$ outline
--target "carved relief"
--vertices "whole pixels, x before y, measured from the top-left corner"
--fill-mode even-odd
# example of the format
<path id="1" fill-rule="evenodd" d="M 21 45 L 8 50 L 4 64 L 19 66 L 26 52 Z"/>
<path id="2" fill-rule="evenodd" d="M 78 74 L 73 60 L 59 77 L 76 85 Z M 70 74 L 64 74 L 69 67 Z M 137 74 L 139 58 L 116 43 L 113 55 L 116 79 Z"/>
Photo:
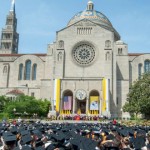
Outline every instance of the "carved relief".
<path id="1" fill-rule="evenodd" d="M 59 52 L 57 56 L 57 60 L 60 61 L 62 61 L 63 57 L 63 56 L 62 52 Z"/>
<path id="2" fill-rule="evenodd" d="M 105 56 L 105 60 L 108 61 L 111 59 L 111 55 L 110 52 L 106 52 Z"/>
<path id="3" fill-rule="evenodd" d="M 105 41 L 105 46 L 106 48 L 110 48 L 111 46 L 111 42 L 112 41 L 109 40 Z"/>
<path id="4" fill-rule="evenodd" d="M 64 41 L 62 40 L 61 39 L 58 43 L 58 48 L 60 49 L 64 49 Z"/>

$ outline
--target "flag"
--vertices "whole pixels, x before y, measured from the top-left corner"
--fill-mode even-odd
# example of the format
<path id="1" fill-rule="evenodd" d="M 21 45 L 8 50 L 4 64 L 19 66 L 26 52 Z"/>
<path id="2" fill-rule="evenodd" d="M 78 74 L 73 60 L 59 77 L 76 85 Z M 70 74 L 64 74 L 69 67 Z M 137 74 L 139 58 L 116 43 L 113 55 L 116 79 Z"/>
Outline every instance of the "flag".
<path id="1" fill-rule="evenodd" d="M 64 110 L 71 110 L 72 102 L 72 96 L 64 96 L 64 102 L 63 100 L 64 104 L 64 108 L 63 106 Z"/>

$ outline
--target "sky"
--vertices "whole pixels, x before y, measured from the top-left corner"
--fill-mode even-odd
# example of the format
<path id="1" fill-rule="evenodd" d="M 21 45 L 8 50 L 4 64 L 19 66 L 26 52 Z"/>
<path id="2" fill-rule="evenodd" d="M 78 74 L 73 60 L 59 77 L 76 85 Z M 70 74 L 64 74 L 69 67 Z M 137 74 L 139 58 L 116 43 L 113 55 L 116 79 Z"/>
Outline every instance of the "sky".
<path id="1" fill-rule="evenodd" d="M 86 7 L 88 0 L 16 0 L 16 14 L 18 21 L 17 31 L 19 34 L 19 53 L 47 53 L 47 44 L 54 42 L 56 37 L 56 32 L 67 26 L 67 24 L 69 21 L 76 13 L 86 9 Z M 95 10 L 99 11 L 106 15 L 111 22 L 114 28 L 117 30 L 121 37 L 121 40 L 128 44 L 128 49 L 129 53 L 150 53 L 150 0 L 93 0 Z M 0 30 L 5 27 L 6 17 L 8 14 L 11 7 L 11 0 L 0 0 Z"/>

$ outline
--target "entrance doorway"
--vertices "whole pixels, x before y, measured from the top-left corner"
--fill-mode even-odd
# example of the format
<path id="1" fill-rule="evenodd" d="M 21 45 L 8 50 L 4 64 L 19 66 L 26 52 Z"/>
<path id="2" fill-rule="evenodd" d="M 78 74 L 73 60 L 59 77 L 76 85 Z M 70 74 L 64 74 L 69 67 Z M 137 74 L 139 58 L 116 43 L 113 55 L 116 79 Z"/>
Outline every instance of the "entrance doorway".
<path id="1" fill-rule="evenodd" d="M 78 109 L 80 109 L 81 113 L 82 114 L 86 114 L 86 101 L 78 101 Z"/>

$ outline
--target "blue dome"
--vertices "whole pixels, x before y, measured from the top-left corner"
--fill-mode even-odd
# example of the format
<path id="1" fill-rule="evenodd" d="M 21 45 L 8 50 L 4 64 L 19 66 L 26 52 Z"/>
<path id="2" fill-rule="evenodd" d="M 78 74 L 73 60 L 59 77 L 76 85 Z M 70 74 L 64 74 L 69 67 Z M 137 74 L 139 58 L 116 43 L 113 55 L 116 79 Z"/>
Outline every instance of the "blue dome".
<path id="1" fill-rule="evenodd" d="M 107 17 L 103 14 L 100 12 L 93 10 L 84 10 L 86 11 L 82 11 L 78 13 L 69 21 L 68 26 L 69 26 L 81 20 L 86 19 L 91 21 L 97 24 L 105 26 L 111 28 L 113 28 L 111 23 Z"/>

